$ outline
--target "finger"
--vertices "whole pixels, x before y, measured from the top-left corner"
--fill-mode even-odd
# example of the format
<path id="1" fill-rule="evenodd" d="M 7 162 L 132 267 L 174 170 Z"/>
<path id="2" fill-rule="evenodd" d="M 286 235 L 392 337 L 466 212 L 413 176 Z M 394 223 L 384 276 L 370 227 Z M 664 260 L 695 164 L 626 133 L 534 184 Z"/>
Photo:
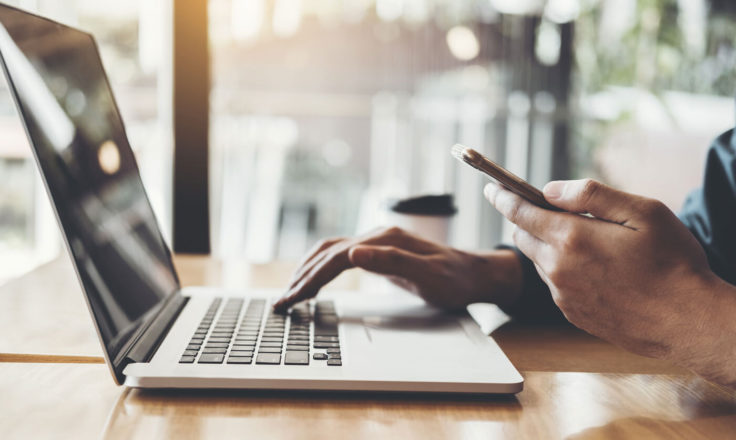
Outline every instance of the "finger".
<path id="1" fill-rule="evenodd" d="M 548 250 L 549 245 L 526 231 L 518 227 L 516 227 L 513 233 L 513 238 L 514 242 L 521 252 L 534 262 L 537 263 L 542 257 L 544 252 Z"/>
<path id="2" fill-rule="evenodd" d="M 505 217 L 520 228 L 525 230 L 544 242 L 552 242 L 558 233 L 563 221 L 566 222 L 575 221 L 569 214 L 551 211 L 539 207 L 527 201 L 521 197 L 492 183 L 485 186 L 484 193 L 489 202 Z"/>
<path id="3" fill-rule="evenodd" d="M 335 238 L 331 239 L 326 239 L 318 242 L 307 252 L 306 256 L 297 267 L 297 269 L 292 276 L 292 280 L 289 288 L 290 288 L 297 284 L 305 274 L 311 270 L 314 264 L 319 258 L 324 256 L 323 251 L 344 240 L 341 238 Z"/>
<path id="4" fill-rule="evenodd" d="M 631 227 L 630 220 L 636 217 L 642 202 L 647 199 L 640 196 L 616 190 L 606 185 L 591 179 L 582 179 L 584 180 L 556 181 L 548 183 L 543 190 L 544 196 L 551 204 L 571 212 L 582 213 L 588 213 L 597 218 L 622 225 Z"/>
<path id="5" fill-rule="evenodd" d="M 355 266 L 374 273 L 388 276 L 399 277 L 409 280 L 416 280 L 420 277 L 426 274 L 426 257 L 398 248 L 390 246 L 368 246 L 362 245 L 351 248 L 348 255 L 351 263 Z"/>
<path id="6" fill-rule="evenodd" d="M 330 255 L 314 265 L 310 272 L 303 277 L 299 283 L 288 291 L 286 295 L 277 302 L 274 306 L 274 310 L 281 312 L 286 310 L 293 305 L 304 300 L 311 298 L 317 295 L 321 288 L 342 272 L 352 267 L 352 264 L 347 257 L 347 252 L 338 252 Z"/>
<path id="7" fill-rule="evenodd" d="M 363 239 L 355 243 L 355 245 L 364 245 L 393 246 L 418 254 L 428 254 L 436 252 L 437 245 L 402 229 L 397 227 L 389 227 L 375 231 L 367 236 Z"/>

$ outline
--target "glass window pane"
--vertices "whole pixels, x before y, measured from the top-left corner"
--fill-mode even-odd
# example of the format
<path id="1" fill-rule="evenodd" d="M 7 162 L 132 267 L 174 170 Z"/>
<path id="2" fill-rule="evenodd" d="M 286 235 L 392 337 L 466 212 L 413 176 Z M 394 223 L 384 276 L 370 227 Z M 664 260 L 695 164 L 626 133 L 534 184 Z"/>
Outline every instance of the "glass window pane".
<path id="1" fill-rule="evenodd" d="M 603 0 L 581 10 L 576 22 L 576 47 L 580 116 L 575 144 L 575 176 L 596 176 L 624 190 L 657 198 L 676 211 L 680 209 L 687 194 L 701 184 L 706 149 L 715 137 L 734 126 L 734 93 L 736 86 L 736 3 L 711 0 L 670 0 L 651 2 Z"/>
<path id="2" fill-rule="evenodd" d="M 465 207 L 459 224 L 481 221 L 470 217 L 482 209 L 482 179 L 471 172 L 470 179 L 458 180 L 457 165 L 448 153 L 453 143 L 463 140 L 481 149 L 495 145 L 493 95 L 500 95 L 501 71 L 489 62 L 498 45 L 491 36 L 498 28 L 498 16 L 486 2 L 464 1 L 450 2 L 424 1 L 210 0 L 210 37 L 213 67 L 212 112 L 211 123 L 213 248 L 222 255 L 245 255 L 255 260 L 296 259 L 320 237 L 356 234 L 384 223 L 385 204 L 390 198 L 456 192 L 457 202 Z M 478 226 L 455 228 L 471 234 L 460 242 L 478 245 Z"/>

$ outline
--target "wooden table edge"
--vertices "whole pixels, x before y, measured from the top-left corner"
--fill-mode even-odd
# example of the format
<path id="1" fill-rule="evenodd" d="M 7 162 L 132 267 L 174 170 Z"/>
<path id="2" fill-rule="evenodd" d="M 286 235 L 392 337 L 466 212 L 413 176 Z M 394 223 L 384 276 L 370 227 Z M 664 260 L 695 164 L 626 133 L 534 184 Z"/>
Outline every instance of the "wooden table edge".
<path id="1" fill-rule="evenodd" d="M 90 364 L 100 364 L 105 363 L 105 359 L 98 356 L 62 355 L 35 354 L 15 353 L 0 353 L 0 362 L 11 363 L 67 363 Z"/>

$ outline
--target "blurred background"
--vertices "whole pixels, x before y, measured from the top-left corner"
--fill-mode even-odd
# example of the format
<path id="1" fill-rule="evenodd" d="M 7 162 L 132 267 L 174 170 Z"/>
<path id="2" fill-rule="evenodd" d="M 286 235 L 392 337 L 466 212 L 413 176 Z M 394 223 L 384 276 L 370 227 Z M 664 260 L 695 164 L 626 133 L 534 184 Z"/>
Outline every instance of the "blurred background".
<path id="1" fill-rule="evenodd" d="M 386 199 L 424 194 L 453 193 L 459 211 L 453 222 L 452 244 L 466 249 L 487 248 L 508 239 L 509 229 L 482 199 L 483 177 L 461 166 L 448 154 L 455 141 L 471 145 L 538 186 L 557 178 L 595 177 L 623 189 L 656 197 L 677 211 L 687 193 L 699 185 L 705 151 L 713 137 L 734 126 L 734 95 L 736 91 L 736 4 L 722 0 L 208 0 L 210 85 L 209 148 L 209 233 L 213 255 L 259 262 L 296 259 L 321 237 L 358 234 L 381 224 Z M 22 0 L 9 3 L 87 30 L 96 36 L 154 207 L 167 239 L 172 235 L 172 175 L 173 161 L 171 80 L 172 24 L 170 1 L 54 0 Z M 4 79 L 0 84 L 0 283 L 57 256 L 62 250 L 59 232 Z"/>

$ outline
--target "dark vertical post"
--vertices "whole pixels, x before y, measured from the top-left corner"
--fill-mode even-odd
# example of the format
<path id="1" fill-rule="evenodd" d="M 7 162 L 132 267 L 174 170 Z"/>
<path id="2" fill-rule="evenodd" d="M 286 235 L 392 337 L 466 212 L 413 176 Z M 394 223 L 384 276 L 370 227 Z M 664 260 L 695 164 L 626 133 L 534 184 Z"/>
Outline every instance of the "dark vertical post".
<path id="1" fill-rule="evenodd" d="M 554 159 L 551 176 L 552 180 L 573 178 L 572 171 L 571 143 L 573 119 L 571 115 L 572 109 L 570 101 L 574 63 L 574 21 L 561 25 L 561 44 L 559 65 L 555 90 L 559 104 L 565 117 L 563 121 L 556 121 L 554 136 Z"/>
<path id="2" fill-rule="evenodd" d="M 209 103 L 210 80 L 207 0 L 172 0 L 173 14 L 173 137 L 174 141 L 173 200 L 173 241 L 174 251 L 180 253 L 210 253 L 208 183 L 208 157 Z"/>

